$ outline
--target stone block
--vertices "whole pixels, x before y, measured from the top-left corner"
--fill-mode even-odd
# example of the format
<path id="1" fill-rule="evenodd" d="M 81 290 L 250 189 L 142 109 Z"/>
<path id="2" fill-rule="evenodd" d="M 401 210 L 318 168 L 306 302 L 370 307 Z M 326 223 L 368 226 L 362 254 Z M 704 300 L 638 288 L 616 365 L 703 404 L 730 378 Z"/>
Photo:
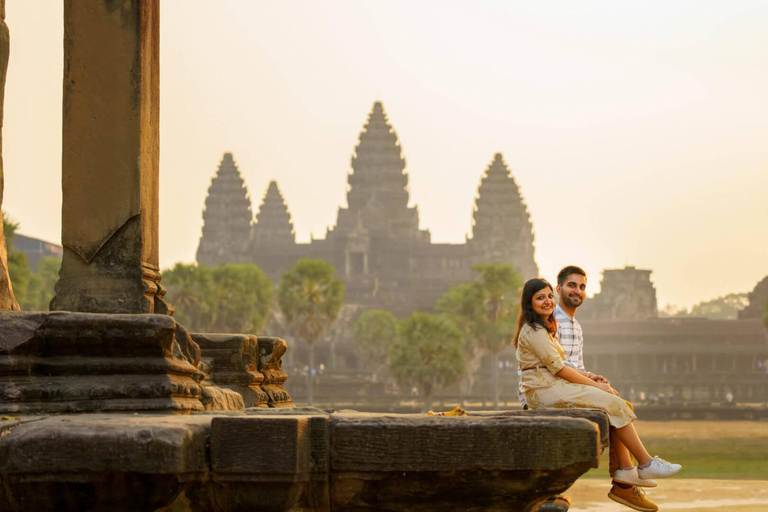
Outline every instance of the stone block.
<path id="1" fill-rule="evenodd" d="M 153 511 L 172 502 L 188 482 L 202 479 L 208 472 L 208 463 L 206 448 L 210 418 L 185 416 L 74 415 L 73 416 L 25 417 L 12 424 L 0 424 L 0 489 L 0 510 L 11 512 L 32 511 L 41 512 L 70 510 Z"/>
<path id="2" fill-rule="evenodd" d="M 429 417 L 410 415 L 332 414 L 330 431 L 331 497 L 333 510 L 510 510 L 525 512 L 533 510 L 547 497 L 563 491 L 579 476 L 597 464 L 601 447 L 598 426 L 582 418 L 558 417 Z"/>
<path id="3" fill-rule="evenodd" d="M 291 510 L 329 510 L 327 462 L 328 456 L 328 419 L 324 416 L 258 414 L 246 416 L 214 417 L 211 426 L 210 449 L 212 474 L 209 485 L 189 491 L 190 500 L 196 504 L 192 510 L 214 510 L 224 512 L 244 510 L 284 511 Z"/>
<path id="4" fill-rule="evenodd" d="M 172 317 L 161 315 L 117 315 L 57 312 L 47 313 L 29 313 L 0 311 L 0 321 L 3 325 L 0 335 L 0 412 L 21 413 L 47 413 L 117 411 L 166 411 L 186 412 L 203 410 L 199 381 L 203 376 L 195 369 L 199 359 L 199 349 L 186 332 Z"/>

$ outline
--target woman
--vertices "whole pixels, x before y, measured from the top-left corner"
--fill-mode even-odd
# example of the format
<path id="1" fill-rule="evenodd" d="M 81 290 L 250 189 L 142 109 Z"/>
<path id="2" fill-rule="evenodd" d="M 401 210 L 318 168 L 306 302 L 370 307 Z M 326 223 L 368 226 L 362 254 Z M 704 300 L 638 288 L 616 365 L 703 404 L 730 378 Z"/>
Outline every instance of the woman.
<path id="1" fill-rule="evenodd" d="M 564 365 L 564 351 L 554 336 L 557 331 L 557 325 L 554 314 L 556 303 L 552 286 L 545 279 L 535 278 L 526 282 L 523 288 L 517 331 L 514 339 L 518 363 L 522 372 L 521 387 L 528 405 L 532 409 L 543 407 L 568 408 L 594 408 L 601 409 L 608 413 L 611 427 L 611 441 L 618 457 L 619 467 L 614 476 L 614 481 L 642 487 L 653 487 L 657 484 L 651 479 L 671 476 L 682 470 L 680 465 L 670 463 L 658 457 L 651 457 L 639 439 L 633 424 L 636 417 L 631 408 L 608 383 L 595 381 L 587 377 L 587 373 Z M 633 467 L 632 456 L 638 460 L 638 467 Z"/>

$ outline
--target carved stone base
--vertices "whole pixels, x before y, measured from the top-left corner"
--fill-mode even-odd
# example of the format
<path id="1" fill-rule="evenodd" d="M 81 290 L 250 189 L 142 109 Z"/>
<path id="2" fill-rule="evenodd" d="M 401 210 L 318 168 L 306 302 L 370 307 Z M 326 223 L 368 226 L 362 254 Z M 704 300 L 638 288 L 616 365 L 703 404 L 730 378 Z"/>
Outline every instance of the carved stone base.
<path id="1" fill-rule="evenodd" d="M 264 375 L 258 370 L 259 356 L 258 340 L 256 336 L 241 334 L 212 334 L 192 333 L 192 338 L 200 346 L 203 360 L 207 365 L 212 384 L 221 387 L 230 389 L 242 395 L 245 407 L 268 407 L 269 397 L 262 389 L 261 385 L 264 380 Z"/>
<path id="2" fill-rule="evenodd" d="M 161 411 L 190 412 L 203 410 L 199 382 L 203 376 L 196 369 L 200 355 L 199 348 L 184 329 L 171 317 L 162 315 L 118 315 L 56 312 L 48 313 L 5 312 L 0 313 L 0 413 L 53 413 L 109 411 Z"/>
<path id="3" fill-rule="evenodd" d="M 287 375 L 282 369 L 282 357 L 285 353 L 287 349 L 287 344 L 283 339 L 275 337 L 258 336 L 259 358 L 259 371 L 265 376 L 261 386 L 268 397 L 268 403 L 269 407 L 281 408 L 289 408 L 294 407 L 293 402 L 284 385 L 287 379 Z"/>

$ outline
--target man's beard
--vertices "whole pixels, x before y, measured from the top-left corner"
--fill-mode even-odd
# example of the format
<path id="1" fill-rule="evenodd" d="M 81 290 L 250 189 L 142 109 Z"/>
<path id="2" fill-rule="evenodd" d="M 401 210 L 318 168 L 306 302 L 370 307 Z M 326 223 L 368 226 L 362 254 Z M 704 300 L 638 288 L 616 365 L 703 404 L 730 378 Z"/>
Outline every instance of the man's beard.
<path id="1" fill-rule="evenodd" d="M 573 302 L 573 301 L 569 296 L 565 295 L 564 295 L 560 297 L 562 302 L 566 307 L 573 308 L 577 308 L 581 305 L 582 305 L 584 301 L 583 298 L 578 301 L 578 303 Z"/>

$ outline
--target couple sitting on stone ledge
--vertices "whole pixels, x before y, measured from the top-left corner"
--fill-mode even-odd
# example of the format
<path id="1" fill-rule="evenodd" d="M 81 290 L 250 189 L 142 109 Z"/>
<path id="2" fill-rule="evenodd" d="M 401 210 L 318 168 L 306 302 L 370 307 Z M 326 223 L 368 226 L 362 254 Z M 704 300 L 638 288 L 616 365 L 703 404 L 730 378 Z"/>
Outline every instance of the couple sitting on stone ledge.
<path id="1" fill-rule="evenodd" d="M 554 288 L 545 279 L 535 278 L 526 282 L 523 288 L 517 332 L 514 338 L 519 369 L 519 380 L 521 400 L 525 408 L 536 409 L 544 407 L 565 408 L 594 408 L 603 410 L 608 414 L 610 423 L 611 474 L 613 478 L 613 485 L 608 495 L 613 500 L 642 512 L 655 512 L 659 508 L 644 495 L 643 487 L 654 487 L 658 484 L 652 479 L 672 476 L 681 470 L 681 466 L 650 455 L 641 441 L 633 425 L 636 416 L 630 403 L 622 399 L 603 376 L 586 371 L 583 364 L 583 336 L 581 327 L 574 317 L 576 309 L 583 303 L 586 295 L 586 274 L 580 267 L 568 266 L 559 271 L 556 291 L 560 300 L 556 305 Z M 632 456 L 638 460 L 638 466 L 633 465 Z"/>

